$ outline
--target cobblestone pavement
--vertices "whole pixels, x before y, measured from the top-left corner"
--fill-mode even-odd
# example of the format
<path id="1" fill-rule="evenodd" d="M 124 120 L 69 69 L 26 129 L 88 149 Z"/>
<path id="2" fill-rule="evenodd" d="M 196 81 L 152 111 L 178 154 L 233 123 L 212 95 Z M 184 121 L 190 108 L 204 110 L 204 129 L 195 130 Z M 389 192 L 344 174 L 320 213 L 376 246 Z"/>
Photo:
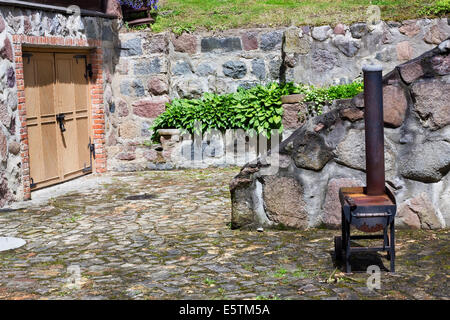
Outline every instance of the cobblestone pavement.
<path id="1" fill-rule="evenodd" d="M 449 232 L 399 231 L 398 236 L 397 273 L 381 272 L 381 289 L 372 291 L 365 286 L 369 275 L 365 272 L 368 265 L 390 266 L 385 257 L 374 254 L 355 257 L 354 268 L 362 271 L 346 275 L 335 269 L 332 257 L 333 237 L 340 232 L 320 229 L 305 231 L 266 231 L 262 233 L 229 229 L 230 211 L 229 180 L 237 173 L 237 169 L 210 169 L 202 170 L 111 174 L 107 184 L 98 185 L 95 190 L 82 190 L 59 196 L 39 206 L 0 212 L 0 235 L 23 237 L 28 245 L 17 250 L 0 253 L 0 299 L 448 299 L 450 295 L 449 286 Z M 71 279 L 77 278 L 77 269 L 70 266 L 78 266 L 81 273 L 80 288 L 70 284 Z"/>

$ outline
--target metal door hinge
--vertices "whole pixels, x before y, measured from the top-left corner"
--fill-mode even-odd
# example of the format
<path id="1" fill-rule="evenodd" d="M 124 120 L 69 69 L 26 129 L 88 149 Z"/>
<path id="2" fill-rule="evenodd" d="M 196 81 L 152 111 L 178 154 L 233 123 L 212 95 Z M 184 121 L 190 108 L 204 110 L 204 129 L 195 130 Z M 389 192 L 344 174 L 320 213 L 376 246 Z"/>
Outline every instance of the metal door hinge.
<path id="1" fill-rule="evenodd" d="M 92 64 L 88 64 L 87 61 L 87 56 L 85 55 L 75 55 L 74 57 L 76 60 L 77 65 L 78 63 L 78 59 L 84 59 L 85 63 L 86 72 L 84 76 L 85 76 L 86 79 L 88 79 L 88 76 L 91 80 L 93 76 L 93 73 Z"/>
<path id="2" fill-rule="evenodd" d="M 84 173 L 91 173 L 92 171 L 92 165 L 88 167 L 87 168 L 85 163 L 84 166 L 84 167 L 82 171 Z"/>
<path id="3" fill-rule="evenodd" d="M 91 80 L 93 77 L 93 71 L 92 64 L 87 64 L 86 67 L 86 76 L 88 76 Z"/>
<path id="4" fill-rule="evenodd" d="M 89 138 L 89 142 L 88 147 L 93 158 L 95 159 L 96 157 L 95 149 L 95 145 L 91 143 L 91 138 Z"/>
<path id="5" fill-rule="evenodd" d="M 65 125 L 64 127 L 65 115 L 61 113 L 56 116 L 56 119 L 59 125 L 61 132 L 65 132 L 66 130 Z"/>
<path id="6" fill-rule="evenodd" d="M 36 187 L 38 185 L 34 183 L 34 179 L 32 178 L 30 178 L 31 180 L 30 188 L 32 189 Z"/>
<path id="7" fill-rule="evenodd" d="M 30 62 L 30 58 L 34 55 L 30 53 L 23 53 L 22 56 L 23 58 L 27 58 L 28 59 L 27 64 L 31 63 Z"/>

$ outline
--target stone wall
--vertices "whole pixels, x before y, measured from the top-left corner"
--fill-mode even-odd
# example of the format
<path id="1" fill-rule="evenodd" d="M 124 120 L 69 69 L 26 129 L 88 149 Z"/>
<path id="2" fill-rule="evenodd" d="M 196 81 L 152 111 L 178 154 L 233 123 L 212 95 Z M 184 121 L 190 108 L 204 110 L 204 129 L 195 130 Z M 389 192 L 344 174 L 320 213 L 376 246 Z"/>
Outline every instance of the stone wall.
<path id="1" fill-rule="evenodd" d="M 108 168 L 112 170 L 138 170 L 158 167 L 163 168 L 172 167 L 153 150 L 142 145 L 150 136 L 148 129 L 155 117 L 165 110 L 165 103 L 174 98 L 198 98 L 205 92 L 226 93 L 233 92 L 239 87 L 249 87 L 259 83 L 284 80 L 317 85 L 339 84 L 351 82 L 360 76 L 362 65 L 372 60 L 382 64 L 385 70 L 389 70 L 402 63 L 420 55 L 448 37 L 450 30 L 447 19 L 422 20 L 400 22 L 381 22 L 374 26 L 358 23 L 348 26 L 341 24 L 334 27 L 329 26 L 270 29 L 251 29 L 210 32 L 184 33 L 179 36 L 169 32 L 154 34 L 147 32 L 121 32 L 120 39 L 122 48 L 113 80 L 112 92 L 107 93 L 115 97 L 109 115 L 111 121 L 107 133 Z"/>
<path id="2" fill-rule="evenodd" d="M 9 6 L 0 6 L 0 207 L 11 201 L 18 201 L 30 198 L 30 188 L 28 143 L 23 72 L 22 50 L 23 46 L 55 48 L 91 49 L 90 62 L 93 66 L 93 78 L 90 84 L 93 123 L 95 127 L 93 131 L 93 141 L 96 147 L 97 157 L 94 164 L 96 172 L 104 172 L 106 163 L 106 157 L 104 145 L 104 130 L 105 122 L 103 96 L 103 92 L 111 91 L 110 84 L 112 80 L 111 74 L 115 73 L 114 48 L 118 46 L 117 29 L 118 25 L 116 20 L 88 16 L 78 17 L 61 12 L 52 12 Z"/>
<path id="3" fill-rule="evenodd" d="M 305 122 L 308 117 L 308 103 L 304 103 L 304 95 L 296 94 L 282 97 L 283 116 L 282 120 L 284 129 L 281 135 L 276 129 L 271 132 L 272 140 L 262 135 L 254 136 L 243 130 L 227 130 L 223 133 L 216 130 L 202 134 L 182 134 L 181 130 L 175 129 L 159 129 L 160 143 L 154 144 L 150 147 L 141 146 L 140 148 L 145 151 L 146 162 L 141 161 L 142 167 L 152 170 L 195 168 L 241 166 L 258 157 L 263 146 L 270 148 L 275 147 L 283 140 L 290 136 L 295 130 Z M 137 170 L 138 165 L 134 166 L 134 162 L 139 162 L 138 158 L 127 166 L 119 166 L 119 170 Z M 327 110 L 333 106 L 325 105 L 323 109 Z M 298 119 L 300 111 L 303 115 L 302 120 Z"/>
<path id="4" fill-rule="evenodd" d="M 149 128 L 155 118 L 165 110 L 165 104 L 173 98 L 196 98 L 207 92 L 225 93 L 234 91 L 240 86 L 247 87 L 260 83 L 283 80 L 324 85 L 325 84 L 349 82 L 359 76 L 361 66 L 366 60 L 377 59 L 387 68 L 421 54 L 450 33 L 447 19 L 408 21 L 401 23 L 381 23 L 371 28 L 361 23 L 350 26 L 339 25 L 335 27 L 230 30 L 217 33 L 207 32 L 175 34 L 168 32 L 157 34 L 145 32 L 119 32 L 119 21 L 90 16 L 74 17 L 63 12 L 51 12 L 8 6 L 0 6 L 0 206 L 10 201 L 30 198 L 30 185 L 23 73 L 21 53 L 23 45 L 56 48 L 91 48 L 94 68 L 94 81 L 91 88 L 93 111 L 93 136 L 97 157 L 95 161 L 96 173 L 111 170 L 165 169 L 175 167 L 170 161 L 171 151 L 158 145 L 150 148 L 143 144 L 150 139 Z"/>
<path id="5" fill-rule="evenodd" d="M 363 93 L 352 99 L 335 101 L 331 111 L 309 120 L 280 145 L 278 152 L 274 152 L 267 158 L 246 165 L 231 183 L 232 205 L 232 222 L 234 227 L 249 228 L 283 226 L 298 228 L 314 227 L 322 224 L 334 228 L 340 226 L 341 213 L 338 192 L 340 187 L 364 186 L 366 182 L 365 168 L 364 113 Z M 434 49 L 397 67 L 383 78 L 386 182 L 396 196 L 398 211 L 398 227 L 436 229 L 450 226 L 450 38 Z M 267 173 L 268 168 L 274 169 L 272 173 Z"/>

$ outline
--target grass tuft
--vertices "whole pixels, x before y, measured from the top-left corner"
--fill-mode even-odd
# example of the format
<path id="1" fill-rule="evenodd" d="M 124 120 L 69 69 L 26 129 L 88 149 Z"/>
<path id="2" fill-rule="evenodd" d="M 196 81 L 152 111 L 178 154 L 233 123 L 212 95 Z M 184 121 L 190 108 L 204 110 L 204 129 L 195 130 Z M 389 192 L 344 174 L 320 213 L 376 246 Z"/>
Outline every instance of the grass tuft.
<path id="1" fill-rule="evenodd" d="M 316 25 L 359 22 L 368 20 L 368 7 L 373 4 L 380 7 L 382 20 L 399 20 L 427 17 L 441 16 L 449 13 L 448 8 L 448 0 L 371 0 L 339 0 L 335 1 L 325 0 L 306 0 L 302 1 L 294 0 L 161 0 L 158 12 L 155 16 L 155 22 L 151 27 L 154 32 L 169 30 L 179 34 L 185 31 L 194 31 L 198 29 L 217 31 L 234 28 L 257 27 L 278 27 L 294 25 Z"/>

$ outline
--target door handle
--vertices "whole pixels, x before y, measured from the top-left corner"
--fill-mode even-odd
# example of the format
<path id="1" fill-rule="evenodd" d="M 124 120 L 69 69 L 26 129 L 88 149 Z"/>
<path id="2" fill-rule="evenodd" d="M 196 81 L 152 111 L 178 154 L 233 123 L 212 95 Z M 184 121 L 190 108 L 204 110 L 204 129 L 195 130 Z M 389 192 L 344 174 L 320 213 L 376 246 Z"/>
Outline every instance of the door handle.
<path id="1" fill-rule="evenodd" d="M 95 146 L 95 145 L 91 143 L 91 137 L 89 137 L 89 142 L 88 147 L 90 151 L 90 152 L 94 159 L 96 159 Z M 92 164 L 91 165 L 92 167 Z"/>
<path id="2" fill-rule="evenodd" d="M 65 132 L 66 130 L 66 129 L 64 125 L 65 115 L 61 113 L 56 116 L 56 119 L 59 125 L 61 132 Z"/>

